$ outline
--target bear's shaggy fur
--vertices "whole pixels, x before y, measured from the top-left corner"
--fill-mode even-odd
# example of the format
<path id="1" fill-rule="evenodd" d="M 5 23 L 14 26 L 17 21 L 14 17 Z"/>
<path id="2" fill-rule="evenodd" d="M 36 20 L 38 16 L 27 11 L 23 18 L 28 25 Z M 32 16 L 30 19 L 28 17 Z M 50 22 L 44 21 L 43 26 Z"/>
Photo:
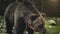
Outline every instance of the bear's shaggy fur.
<path id="1" fill-rule="evenodd" d="M 5 15 L 4 18 L 5 16 L 6 25 L 6 29 L 8 34 L 13 34 L 12 31 L 14 25 L 14 33 L 17 34 L 24 34 L 24 31 L 27 25 L 27 30 L 29 33 L 27 34 L 33 34 L 34 31 L 41 31 L 42 34 L 45 34 L 45 30 L 46 32 L 44 25 L 44 18 L 43 17 L 38 10 L 34 7 L 30 1 L 26 0 L 24 0 L 24 1 L 20 3 L 21 2 L 14 2 L 9 5 L 6 9 Z"/>

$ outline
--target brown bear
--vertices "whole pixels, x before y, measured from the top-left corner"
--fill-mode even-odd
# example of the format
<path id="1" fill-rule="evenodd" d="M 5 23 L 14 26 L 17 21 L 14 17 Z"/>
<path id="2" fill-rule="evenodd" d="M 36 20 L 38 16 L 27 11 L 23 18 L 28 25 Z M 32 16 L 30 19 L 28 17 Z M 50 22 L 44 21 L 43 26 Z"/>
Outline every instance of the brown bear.
<path id="1" fill-rule="evenodd" d="M 28 0 L 25 0 L 21 2 L 14 2 L 10 4 L 9 5 L 6 9 L 5 11 L 5 15 L 4 15 L 6 23 L 6 29 L 8 34 L 13 34 L 12 31 L 14 25 L 14 34 L 24 34 L 25 27 L 26 28 L 28 29 L 26 29 L 28 32 L 28 34 L 33 34 L 35 30 L 36 31 L 39 31 L 43 34 L 45 34 L 46 30 L 44 26 L 45 22 L 44 23 L 44 19 L 42 15 L 41 13 L 40 15 L 40 13 L 32 3 Z"/>

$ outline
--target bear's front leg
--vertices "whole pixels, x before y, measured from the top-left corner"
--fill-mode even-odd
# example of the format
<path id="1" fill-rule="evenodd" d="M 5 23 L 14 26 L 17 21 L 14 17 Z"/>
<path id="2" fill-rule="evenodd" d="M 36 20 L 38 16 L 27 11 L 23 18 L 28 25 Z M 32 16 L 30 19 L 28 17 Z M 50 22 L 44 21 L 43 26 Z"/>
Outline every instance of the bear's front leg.
<path id="1" fill-rule="evenodd" d="M 26 25 L 24 22 L 23 18 L 18 18 L 20 19 L 15 20 L 14 27 L 15 27 L 14 31 L 16 32 L 13 33 L 18 34 L 24 34 L 24 32 Z"/>

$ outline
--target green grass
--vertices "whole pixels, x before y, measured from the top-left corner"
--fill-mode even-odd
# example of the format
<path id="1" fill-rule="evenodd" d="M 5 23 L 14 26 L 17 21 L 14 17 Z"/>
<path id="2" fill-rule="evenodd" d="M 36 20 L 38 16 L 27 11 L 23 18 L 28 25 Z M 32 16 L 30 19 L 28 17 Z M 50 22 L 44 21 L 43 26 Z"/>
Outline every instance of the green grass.
<path id="1" fill-rule="evenodd" d="M 60 21 L 56 21 L 57 24 L 54 26 L 50 25 L 50 22 L 49 24 L 47 19 L 45 25 L 45 26 L 47 30 L 47 34 L 59 34 L 60 30 Z M 52 28 L 49 28 L 49 26 L 52 26 Z"/>

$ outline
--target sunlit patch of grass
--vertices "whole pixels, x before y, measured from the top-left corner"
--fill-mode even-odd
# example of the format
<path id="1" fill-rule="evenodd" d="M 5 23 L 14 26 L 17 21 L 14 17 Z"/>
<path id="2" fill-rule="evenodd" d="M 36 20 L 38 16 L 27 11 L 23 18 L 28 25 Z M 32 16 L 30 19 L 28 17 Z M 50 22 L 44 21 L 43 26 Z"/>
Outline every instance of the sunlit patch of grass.
<path id="1" fill-rule="evenodd" d="M 47 29 L 49 25 L 48 21 L 45 21 L 45 26 Z"/>
<path id="2" fill-rule="evenodd" d="M 48 20 L 46 20 L 45 25 L 47 32 L 47 34 L 59 34 L 60 30 L 60 21 L 56 20 L 56 23 L 58 23 L 54 26 L 50 25 L 50 23 L 48 23 Z M 52 19 L 52 17 L 49 17 L 49 19 Z M 51 26 L 51 28 L 48 27 Z M 54 18 L 55 18 L 55 17 L 54 16 Z M 57 17 L 56 16 L 56 18 L 57 18 Z"/>
<path id="3" fill-rule="evenodd" d="M 3 32 L 5 32 L 5 29 L 4 18 L 3 16 L 0 16 L 0 33 Z"/>
<path id="4" fill-rule="evenodd" d="M 42 34 L 39 32 L 34 32 L 34 34 Z"/>

